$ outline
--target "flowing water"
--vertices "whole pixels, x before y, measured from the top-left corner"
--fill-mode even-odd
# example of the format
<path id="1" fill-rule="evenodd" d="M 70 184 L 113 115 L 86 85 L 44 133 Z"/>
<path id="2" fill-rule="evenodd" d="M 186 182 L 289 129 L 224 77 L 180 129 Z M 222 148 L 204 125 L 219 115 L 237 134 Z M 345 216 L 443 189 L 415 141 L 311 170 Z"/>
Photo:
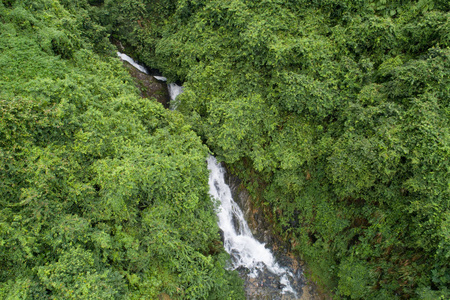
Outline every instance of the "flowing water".
<path id="1" fill-rule="evenodd" d="M 207 160 L 207 165 L 210 172 L 209 183 L 211 196 L 221 203 L 220 204 L 217 212 L 218 220 L 218 224 L 223 233 L 225 250 L 230 254 L 231 260 L 231 269 L 237 269 L 244 280 L 246 285 L 247 298 L 252 299 L 298 299 L 298 294 L 301 293 L 302 282 L 300 270 L 294 273 L 292 268 L 285 266 L 281 266 L 276 260 L 270 249 L 266 248 L 264 244 L 255 239 L 245 219 L 242 211 L 238 205 L 233 199 L 231 190 L 225 181 L 225 171 L 212 155 Z M 170 106 L 173 111 L 178 105 L 176 98 L 183 91 L 183 87 L 179 86 L 174 83 L 168 83 L 168 89 L 170 94 L 171 102 Z M 120 58 L 128 62 L 142 72 L 148 74 L 147 69 L 137 63 L 127 55 L 117 52 Z M 166 81 L 167 79 L 161 76 L 154 76 L 157 80 Z"/>
<path id="2" fill-rule="evenodd" d="M 178 106 L 179 102 L 176 100 L 177 96 L 183 92 L 183 87 L 178 85 L 175 83 L 168 83 L 167 86 L 169 92 L 170 100 L 170 110 L 176 110 Z M 143 73 L 150 75 L 148 71 L 145 67 L 141 65 L 137 62 L 127 55 L 119 52 L 117 52 L 118 55 L 120 59 L 127 62 L 137 69 Z M 152 75 L 154 78 L 160 81 L 167 81 L 167 78 L 166 78 L 162 76 L 158 76 Z"/>
<path id="3" fill-rule="evenodd" d="M 143 66 L 133 60 L 132 58 L 125 54 L 118 52 L 117 53 L 120 59 L 127 62 L 137 69 L 143 73 L 148 74 L 149 74 L 147 69 Z"/>
<path id="4" fill-rule="evenodd" d="M 233 199 L 231 190 L 225 181 L 225 170 L 219 165 L 214 157 L 210 156 L 207 160 L 208 169 L 210 170 L 209 182 L 210 194 L 220 202 L 217 214 L 219 219 L 218 224 L 223 233 L 225 250 L 230 254 L 232 261 L 232 269 L 238 269 L 246 281 L 256 283 L 257 286 L 269 288 L 272 284 L 270 294 L 266 291 L 264 293 L 252 292 L 260 296 L 253 295 L 253 298 L 263 298 L 270 295 L 270 299 L 297 299 L 297 293 L 292 284 L 299 280 L 299 275 L 294 275 L 292 271 L 287 267 L 280 266 L 271 251 L 253 237 L 253 235 L 245 219 L 242 211 L 238 205 Z"/>

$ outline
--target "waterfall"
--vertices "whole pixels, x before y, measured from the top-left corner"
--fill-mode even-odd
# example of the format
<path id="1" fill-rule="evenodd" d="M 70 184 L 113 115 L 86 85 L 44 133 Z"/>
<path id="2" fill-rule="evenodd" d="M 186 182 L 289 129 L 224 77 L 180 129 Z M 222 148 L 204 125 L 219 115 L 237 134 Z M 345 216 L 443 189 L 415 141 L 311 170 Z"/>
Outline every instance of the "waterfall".
<path id="1" fill-rule="evenodd" d="M 225 170 L 219 165 L 214 157 L 210 156 L 207 160 L 207 166 L 210 171 L 209 181 L 210 195 L 221 203 L 220 204 L 217 212 L 218 220 L 218 224 L 224 235 L 224 248 L 231 256 L 232 269 L 244 268 L 248 270 L 248 277 L 255 279 L 261 278 L 269 271 L 276 279 L 280 290 L 279 294 L 292 296 L 284 299 L 297 299 L 297 293 L 290 282 L 296 282 L 293 273 L 286 267 L 280 266 L 270 250 L 266 248 L 264 244 L 255 239 L 245 219 L 242 211 L 233 199 L 230 188 L 225 182 Z M 183 87 L 179 86 L 174 83 L 169 83 L 168 88 L 171 100 L 170 109 L 175 110 L 178 105 L 176 99 L 179 94 L 183 92 Z M 118 52 L 118 56 L 123 60 L 128 62 L 142 72 L 148 74 L 146 68 L 140 65 L 127 55 Z M 158 76 L 153 76 L 158 80 L 163 81 L 167 81 L 166 77 Z M 279 299 L 279 296 L 273 296 L 272 299 Z M 268 298 L 266 293 L 264 299 Z"/>
<path id="2" fill-rule="evenodd" d="M 178 95 L 182 93 L 183 91 L 183 87 L 178 85 L 174 83 L 169 83 L 168 86 L 169 93 L 171 101 L 170 102 L 170 110 L 176 110 L 179 104 L 179 101 L 176 99 Z"/>
<path id="3" fill-rule="evenodd" d="M 296 295 L 295 291 L 291 285 L 290 280 L 294 275 L 286 268 L 280 267 L 276 261 L 271 251 L 265 247 L 265 245 L 256 240 L 253 236 L 244 217 L 243 213 L 235 201 L 233 200 L 231 191 L 229 187 L 225 182 L 225 173 L 223 168 L 219 165 L 214 157 L 210 156 L 207 160 L 208 169 L 210 170 L 209 182 L 210 192 L 211 196 L 220 201 L 220 205 L 217 214 L 219 219 L 218 224 L 224 235 L 224 246 L 226 251 L 231 255 L 232 261 L 233 269 L 244 267 L 250 271 L 249 276 L 255 278 L 266 269 L 270 272 L 279 277 L 279 283 L 282 288 L 282 294 L 289 293 Z"/>
<path id="4" fill-rule="evenodd" d="M 170 110 L 176 110 L 179 104 L 179 103 L 176 98 L 183 91 L 183 87 L 178 85 L 175 83 L 168 83 L 167 86 L 169 92 L 170 100 Z M 146 68 L 135 61 L 130 57 L 128 55 L 118 52 L 117 53 L 121 60 L 128 62 L 130 64 L 138 70 L 144 73 L 149 75 L 149 73 L 147 69 Z M 166 78 L 162 76 L 155 76 L 153 75 L 154 78 L 160 81 L 167 81 L 167 78 Z"/>
<path id="5" fill-rule="evenodd" d="M 137 69 L 143 73 L 148 74 L 149 74 L 146 68 L 143 66 L 134 61 L 132 58 L 125 54 L 118 52 L 117 53 L 121 60 L 128 62 L 130 64 Z"/>

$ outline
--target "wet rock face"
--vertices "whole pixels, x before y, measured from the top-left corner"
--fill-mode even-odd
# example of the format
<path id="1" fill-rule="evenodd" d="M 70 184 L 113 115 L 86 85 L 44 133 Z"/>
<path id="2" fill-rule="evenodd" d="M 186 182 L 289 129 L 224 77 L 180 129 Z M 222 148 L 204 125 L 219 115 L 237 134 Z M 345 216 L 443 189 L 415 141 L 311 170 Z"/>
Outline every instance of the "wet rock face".
<path id="1" fill-rule="evenodd" d="M 248 276 L 248 270 L 244 269 L 239 269 L 238 271 L 241 277 L 244 281 L 244 287 L 247 299 L 256 299 L 261 300 L 265 299 L 276 300 L 290 300 L 303 299 L 303 288 L 305 285 L 303 274 L 301 269 L 297 269 L 296 273 L 292 272 L 294 276 L 292 282 L 297 296 L 291 293 L 282 294 L 283 285 L 280 282 L 279 277 L 266 270 L 256 277 L 252 277 Z M 288 267 L 293 271 L 293 268 Z"/>
<path id="2" fill-rule="evenodd" d="M 124 61 L 123 63 L 124 65 L 130 73 L 133 78 L 135 79 L 136 85 L 139 89 L 141 93 L 141 97 L 148 98 L 153 98 L 162 104 L 165 108 L 169 108 L 169 103 L 170 99 L 169 94 L 166 83 L 157 80 L 152 76 L 141 72 L 132 66 L 128 63 Z"/>
<path id="3" fill-rule="evenodd" d="M 240 179 L 227 173 L 226 179 L 227 183 L 232 191 L 232 195 L 234 200 L 239 206 L 243 212 L 249 226 L 254 236 L 257 240 L 266 244 L 271 248 L 276 242 L 271 234 L 272 230 L 272 226 L 266 221 L 262 212 L 253 206 L 251 202 L 251 198 L 247 190 L 242 187 Z"/>
<path id="4" fill-rule="evenodd" d="M 295 258 L 293 254 L 289 252 L 290 247 L 289 243 L 281 241 L 272 235 L 272 225 L 265 219 L 262 211 L 253 206 L 250 195 L 242 186 L 240 179 L 227 173 L 226 180 L 232 191 L 233 198 L 240 207 L 243 212 L 254 237 L 260 241 L 266 244 L 267 247 L 271 249 L 280 265 L 287 267 L 293 275 L 292 280 L 292 285 L 298 295 L 296 296 L 291 293 L 281 294 L 282 287 L 279 278 L 271 273 L 270 271 L 266 270 L 253 279 L 245 268 L 238 269 L 239 274 L 244 281 L 244 287 L 247 299 L 252 299 L 289 300 L 299 299 L 304 300 L 313 300 L 322 298 L 316 292 L 314 286 L 309 285 L 303 273 L 303 262 Z"/>

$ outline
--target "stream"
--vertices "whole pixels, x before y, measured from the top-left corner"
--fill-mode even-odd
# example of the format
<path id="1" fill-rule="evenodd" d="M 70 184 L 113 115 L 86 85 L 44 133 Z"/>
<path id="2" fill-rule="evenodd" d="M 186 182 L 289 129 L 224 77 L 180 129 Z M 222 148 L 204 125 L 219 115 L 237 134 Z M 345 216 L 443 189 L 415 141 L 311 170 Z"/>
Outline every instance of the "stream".
<path id="1" fill-rule="evenodd" d="M 210 195 L 220 203 L 217 210 L 218 224 L 223 233 L 223 241 L 226 252 L 230 254 L 231 260 L 228 269 L 237 270 L 245 283 L 245 290 L 247 299 L 300 299 L 305 282 L 301 269 L 292 267 L 292 258 L 278 254 L 276 259 L 272 251 L 264 244 L 255 239 L 245 219 L 242 211 L 238 204 L 234 201 L 230 187 L 225 181 L 225 169 L 218 163 L 214 157 L 210 155 L 207 159 L 207 166 L 210 172 L 209 181 Z M 170 109 L 175 110 L 178 105 L 176 98 L 184 89 L 174 83 L 168 83 L 168 88 L 171 100 Z M 126 55 L 118 52 L 120 58 L 129 63 L 142 72 L 148 74 L 146 68 L 140 65 Z M 163 76 L 154 76 L 158 81 L 168 81 Z"/>
<path id="2" fill-rule="evenodd" d="M 225 170 L 216 160 L 212 155 L 207 160 L 207 166 L 210 171 L 209 182 L 210 192 L 211 196 L 220 202 L 217 213 L 219 228 L 223 231 L 224 241 L 224 247 L 226 251 L 231 257 L 231 264 L 230 269 L 237 269 L 245 282 L 245 288 L 248 299 L 299 299 L 300 290 L 295 290 L 302 286 L 302 273 L 298 271 L 294 272 L 293 268 L 281 265 L 274 256 L 271 250 L 267 248 L 264 244 L 255 239 L 245 219 L 242 211 L 238 204 L 234 201 L 230 187 L 225 181 Z"/>
<path id="3" fill-rule="evenodd" d="M 175 83 L 167 83 L 167 86 L 170 98 L 170 110 L 176 110 L 177 108 L 179 103 L 176 99 L 177 96 L 183 92 L 183 87 L 178 85 Z M 135 61 L 130 57 L 127 55 L 123 53 L 117 52 L 118 55 L 121 60 L 127 62 L 135 68 L 141 72 L 148 75 L 151 75 L 146 68 Z M 167 82 L 167 78 L 166 78 L 162 76 L 158 76 L 152 75 L 156 80 L 160 81 Z"/>

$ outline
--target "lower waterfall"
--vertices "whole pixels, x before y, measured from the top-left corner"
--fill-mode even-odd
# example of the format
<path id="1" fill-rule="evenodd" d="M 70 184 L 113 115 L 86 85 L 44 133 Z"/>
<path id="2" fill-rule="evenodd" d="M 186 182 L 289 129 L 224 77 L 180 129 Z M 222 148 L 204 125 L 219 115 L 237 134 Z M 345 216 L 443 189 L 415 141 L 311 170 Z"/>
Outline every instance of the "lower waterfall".
<path id="1" fill-rule="evenodd" d="M 225 182 L 225 173 L 223 168 L 219 165 L 214 157 L 210 156 L 207 160 L 208 169 L 210 170 L 209 182 L 210 192 L 211 196 L 220 202 L 217 214 L 218 216 L 218 224 L 224 235 L 224 246 L 226 251 L 230 254 L 232 261 L 232 269 L 237 269 L 242 267 L 248 270 L 248 276 L 251 278 L 257 278 L 267 271 L 276 276 L 279 281 L 277 285 L 281 290 L 281 294 L 290 294 L 295 298 L 298 296 L 291 284 L 294 278 L 293 274 L 288 268 L 282 267 L 277 263 L 271 251 L 254 238 L 241 210 L 236 202 L 233 200 L 230 188 Z"/>

